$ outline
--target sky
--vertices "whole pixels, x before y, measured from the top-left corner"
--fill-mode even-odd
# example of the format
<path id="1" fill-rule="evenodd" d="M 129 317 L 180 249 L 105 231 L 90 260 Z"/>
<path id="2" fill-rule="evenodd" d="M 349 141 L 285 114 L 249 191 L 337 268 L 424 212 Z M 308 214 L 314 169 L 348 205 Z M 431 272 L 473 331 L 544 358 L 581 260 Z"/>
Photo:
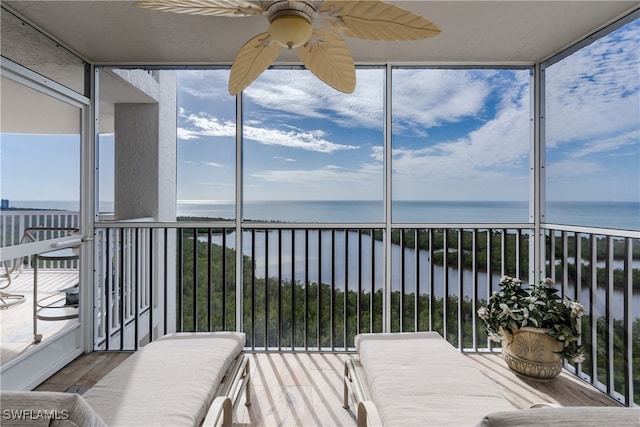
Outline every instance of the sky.
<path id="1" fill-rule="evenodd" d="M 391 141 L 392 155 L 392 188 L 394 200 L 528 200 L 531 126 L 531 78 L 529 69 L 419 69 L 405 68 L 392 71 Z M 243 193 L 246 200 L 382 200 L 384 187 L 384 148 L 385 122 L 384 93 L 385 71 L 381 68 L 358 69 L 356 91 L 348 96 L 329 88 L 304 69 L 276 69 L 267 71 L 243 92 Z M 640 19 L 628 25 L 545 70 L 547 94 L 545 119 L 547 191 L 548 200 L 640 201 Z M 235 98 L 227 93 L 227 70 L 192 70 L 179 72 L 177 124 L 178 200 L 232 200 L 235 196 Z M 0 141 L 2 198 L 13 200 L 76 200 L 79 189 L 79 136 L 3 135 Z M 109 158 L 109 135 L 101 137 L 101 201 L 112 198 L 113 162 Z"/>
<path id="2" fill-rule="evenodd" d="M 531 123 L 531 78 L 529 69 L 512 70 L 394 69 L 392 77 L 392 184 L 394 200 L 528 200 Z M 383 196 L 384 89 L 383 69 L 358 69 L 356 92 L 346 96 L 326 86 L 305 70 L 269 70 L 244 91 L 243 174 L 245 200 L 381 200 Z M 640 201 L 640 24 L 638 20 L 545 70 L 548 90 L 545 132 L 547 139 L 547 200 Z M 226 71 L 181 71 L 179 79 L 179 200 L 234 199 L 235 141 L 235 100 L 226 93 Z"/>

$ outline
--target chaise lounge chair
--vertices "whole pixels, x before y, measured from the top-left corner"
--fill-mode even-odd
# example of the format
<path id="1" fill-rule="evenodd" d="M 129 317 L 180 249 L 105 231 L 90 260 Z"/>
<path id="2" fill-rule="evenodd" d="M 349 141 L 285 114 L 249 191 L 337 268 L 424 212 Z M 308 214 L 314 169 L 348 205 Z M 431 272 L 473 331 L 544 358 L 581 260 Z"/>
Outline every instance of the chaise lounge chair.
<path id="1" fill-rule="evenodd" d="M 249 386 L 249 357 L 243 353 L 245 334 L 236 332 L 216 332 L 212 333 L 178 333 L 165 336 L 145 346 L 104 377 L 83 395 L 89 404 L 110 427 L 144 425 L 185 426 L 216 425 L 218 418 L 223 417 L 223 426 L 230 426 L 233 408 L 238 402 L 243 388 L 245 392 L 246 405 L 250 405 Z"/>
<path id="2" fill-rule="evenodd" d="M 246 406 L 251 404 L 249 390 L 249 357 L 243 353 L 245 334 L 233 332 L 216 332 L 212 333 L 181 333 L 165 336 L 147 345 L 132 355 L 81 396 L 71 393 L 17 392 L 1 392 L 0 403 L 5 413 L 50 413 L 62 417 L 59 421 L 88 420 L 87 423 L 63 423 L 59 425 L 134 426 L 217 426 L 230 427 L 232 423 L 232 414 L 244 391 Z M 3 425 L 19 425 L 20 420 L 3 419 Z M 71 409 L 76 407 L 80 414 L 70 414 Z M 66 409 L 67 413 L 60 413 L 60 409 Z"/>
<path id="3" fill-rule="evenodd" d="M 25 295 L 6 292 L 4 289 L 8 288 L 12 283 L 12 282 L 21 272 L 24 261 L 23 257 L 12 259 L 2 261 L 0 273 L 0 309 L 6 309 L 25 302 Z"/>
<path id="4" fill-rule="evenodd" d="M 537 404 L 528 409 L 517 409 L 501 394 L 494 383 L 477 369 L 466 357 L 435 332 L 368 334 L 357 335 L 354 342 L 359 355 L 345 362 L 343 407 L 348 408 L 351 400 L 356 408 L 358 426 L 467 426 L 490 427 L 526 427 L 579 425 L 583 427 L 599 427 L 605 425 L 614 425 L 618 427 L 640 427 L 640 408 L 633 408 L 609 406 L 595 407 L 551 407 L 547 404 Z"/>
<path id="5" fill-rule="evenodd" d="M 359 426 L 451 426 L 474 425 L 490 412 L 511 410 L 515 407 L 500 393 L 495 384 L 474 367 L 470 361 L 436 332 L 365 334 L 357 335 L 354 342 L 359 356 L 345 361 L 344 388 L 344 407 L 348 409 L 350 399 L 355 406 Z"/>

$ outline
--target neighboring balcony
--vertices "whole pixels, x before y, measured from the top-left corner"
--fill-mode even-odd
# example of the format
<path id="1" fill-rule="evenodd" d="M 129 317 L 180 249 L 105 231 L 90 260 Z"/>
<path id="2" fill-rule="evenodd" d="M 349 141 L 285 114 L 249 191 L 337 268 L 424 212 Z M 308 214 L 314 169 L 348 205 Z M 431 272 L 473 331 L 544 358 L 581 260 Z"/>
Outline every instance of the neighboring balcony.
<path id="1" fill-rule="evenodd" d="M 640 236 L 638 232 L 562 226 L 541 226 L 539 242 L 531 224 L 475 224 L 431 227 L 427 224 L 409 228 L 375 224 L 357 225 L 262 223 L 208 222 L 104 222 L 95 224 L 94 247 L 94 284 L 93 341 L 95 350 L 134 350 L 170 330 L 187 331 L 243 330 L 247 335 L 246 350 L 260 352 L 352 353 L 356 333 L 436 330 L 463 353 L 497 353 L 501 349 L 489 340 L 476 311 L 497 288 L 502 275 L 511 275 L 531 283 L 530 272 L 538 265 L 544 276 L 551 277 L 567 297 L 580 300 L 587 310 L 582 322 L 582 340 L 587 358 L 581 365 L 565 364 L 566 370 L 627 406 L 640 403 L 640 257 Z M 40 269 L 44 277 L 67 272 L 56 265 Z M 31 270 L 27 267 L 21 275 L 28 278 Z M 6 332 L 3 321 L 3 347 Z"/>

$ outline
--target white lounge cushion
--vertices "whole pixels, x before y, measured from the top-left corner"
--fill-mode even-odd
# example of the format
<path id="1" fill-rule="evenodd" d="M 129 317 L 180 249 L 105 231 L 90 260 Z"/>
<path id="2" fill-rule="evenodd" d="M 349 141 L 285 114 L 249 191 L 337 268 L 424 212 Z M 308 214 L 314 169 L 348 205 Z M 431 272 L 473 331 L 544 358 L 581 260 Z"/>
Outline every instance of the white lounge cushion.
<path id="1" fill-rule="evenodd" d="M 84 398 L 110 427 L 143 425 L 148 426 L 196 426 L 202 422 L 215 396 L 216 389 L 235 358 L 242 352 L 245 342 L 245 334 L 233 332 L 215 332 L 213 333 L 184 333 L 168 335 L 147 345 L 127 359 L 84 394 Z"/>
<path id="2" fill-rule="evenodd" d="M 375 406 L 378 410 L 383 426 L 452 426 L 475 425 L 486 413 L 515 409 L 502 395 L 495 384 L 481 373 L 470 361 L 436 332 L 419 333 L 363 334 L 356 336 L 355 342 Z"/>
<path id="3" fill-rule="evenodd" d="M 594 427 L 610 426 L 621 427 L 640 427 L 640 408 L 614 407 L 552 407 L 499 412 L 486 415 L 478 426 L 485 427 L 548 427 L 552 426 L 563 427 L 567 426 Z"/>

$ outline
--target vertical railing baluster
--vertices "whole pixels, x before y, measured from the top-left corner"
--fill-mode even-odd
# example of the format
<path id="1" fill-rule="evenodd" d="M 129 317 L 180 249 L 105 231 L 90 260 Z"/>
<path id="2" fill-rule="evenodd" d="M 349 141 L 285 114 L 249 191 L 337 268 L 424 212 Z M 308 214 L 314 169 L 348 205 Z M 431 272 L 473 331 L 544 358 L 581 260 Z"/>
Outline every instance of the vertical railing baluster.
<path id="1" fill-rule="evenodd" d="M 120 350 L 124 350 L 125 325 L 124 322 L 124 286 L 125 288 L 124 279 L 124 237 L 124 228 L 120 228 L 119 255 L 119 262 L 120 266 L 119 275 L 119 311 L 118 316 L 120 336 Z"/>
<path id="2" fill-rule="evenodd" d="M 282 229 L 278 229 L 277 232 L 278 253 L 277 286 L 278 316 L 278 325 L 277 329 L 278 331 L 277 342 L 278 350 L 281 351 L 282 349 L 283 331 L 283 318 L 282 289 L 283 285 L 282 274 Z"/>
<path id="3" fill-rule="evenodd" d="M 305 276 L 304 280 L 305 282 L 304 305 L 304 314 L 305 312 L 304 321 L 304 347 L 305 351 L 308 351 L 308 312 L 309 306 L 308 302 L 309 298 L 309 267 L 310 269 L 309 260 L 309 229 L 305 229 L 305 244 L 304 248 L 305 256 Z"/>
<path id="4" fill-rule="evenodd" d="M 400 284 L 399 307 L 399 331 L 404 333 L 404 304 L 406 288 L 405 279 L 406 272 L 405 267 L 405 249 L 404 237 L 405 229 L 400 229 L 400 276 Z"/>
<path id="5" fill-rule="evenodd" d="M 574 294 L 572 295 L 572 299 L 576 301 L 580 301 L 582 289 L 583 276 L 582 271 L 582 233 L 575 233 L 574 242 L 574 248 L 575 258 L 574 262 L 576 274 Z M 582 367 L 582 363 L 575 363 L 575 374 L 579 376 L 581 375 Z M 583 340 L 583 336 L 581 335 L 578 339 L 578 344 L 582 346 Z M 581 324 L 582 319 L 578 319 L 579 328 Z"/>
<path id="6" fill-rule="evenodd" d="M 111 255 L 112 242 L 111 237 L 112 233 L 111 229 L 107 229 L 104 234 L 105 244 L 105 265 L 106 275 L 104 287 L 104 301 L 102 309 L 104 313 L 104 324 L 103 328 L 105 339 L 105 350 L 111 350 L 110 341 L 110 336 L 112 316 L 111 309 L 113 303 L 110 289 L 111 290 L 113 286 L 113 258 Z"/>
<path id="7" fill-rule="evenodd" d="M 206 303 L 207 311 L 207 326 L 206 331 L 215 331 L 215 327 L 212 322 L 212 304 L 213 306 L 212 297 L 213 291 L 212 289 L 214 285 L 212 279 L 212 270 L 211 265 L 213 256 L 212 243 L 212 229 L 208 227 L 207 232 L 207 248 L 206 252 L 207 260 L 207 272 L 206 276 L 207 284 L 207 299 Z M 224 305 L 223 308 L 224 311 Z"/>
<path id="8" fill-rule="evenodd" d="M 582 271 L 582 234 L 576 232 L 574 239 L 574 249 L 575 257 L 574 261 L 576 276 L 575 281 L 575 285 L 574 294 L 572 295 L 572 299 L 579 302 L 582 286 L 582 282 L 583 278 Z"/>
<path id="9" fill-rule="evenodd" d="M 374 332 L 374 307 L 375 285 L 375 264 L 376 266 L 375 257 L 375 229 L 371 229 L 371 285 L 369 303 L 369 332 Z"/>
<path id="10" fill-rule="evenodd" d="M 631 238 L 625 238 L 624 245 L 624 301 L 623 314 L 624 336 L 623 340 L 624 386 L 624 404 L 629 407 L 634 405 L 634 385 L 633 381 L 634 377 L 633 350 L 633 306 L 632 302 L 633 294 L 633 242 Z"/>
<path id="11" fill-rule="evenodd" d="M 568 269 L 569 271 L 568 265 L 569 267 L 568 260 L 568 246 L 569 248 L 568 239 L 568 233 L 564 231 L 561 233 L 562 249 L 562 283 L 561 296 L 567 296 L 568 292 L 569 280 Z"/>
<path id="12" fill-rule="evenodd" d="M 507 246 L 507 242 L 508 234 L 506 229 L 500 229 L 500 242 L 501 264 L 501 275 L 511 275 L 514 273 L 510 273 L 508 269 Z"/>
<path id="13" fill-rule="evenodd" d="M 599 381 L 598 376 L 598 333 L 597 322 L 598 314 L 595 300 L 596 302 L 598 288 L 597 261 L 597 237 L 591 233 L 590 238 L 590 251 L 591 283 L 589 291 L 589 304 L 590 326 L 591 338 L 590 336 L 591 373 L 591 384 L 596 387 Z"/>
<path id="14" fill-rule="evenodd" d="M 348 327 L 348 303 L 349 281 L 349 230 L 345 229 L 345 236 L 344 271 L 345 277 L 344 277 L 343 310 L 343 343 L 342 348 L 345 349 L 347 348 Z"/>
<path id="15" fill-rule="evenodd" d="M 515 265 L 515 277 L 520 278 L 522 273 L 521 266 L 521 231 L 516 229 L 515 234 L 515 261 L 514 259 Z"/>
<path id="16" fill-rule="evenodd" d="M 296 236 L 296 231 L 292 229 L 291 232 L 291 268 L 290 291 L 290 311 L 291 309 L 290 317 L 290 344 L 291 350 L 295 350 L 295 339 L 296 333 L 295 326 L 296 322 L 295 315 L 296 312 L 295 307 L 295 297 L 296 271 L 295 266 L 297 257 L 296 256 L 295 244 Z"/>
<path id="17" fill-rule="evenodd" d="M 335 336 L 335 315 L 336 317 L 335 308 L 335 285 L 336 275 L 335 268 L 336 260 L 335 237 L 335 229 L 331 229 L 331 248 L 330 252 L 331 268 L 331 275 L 330 298 L 330 317 L 329 321 L 330 341 L 330 347 L 332 351 L 335 351 L 335 344 L 334 340 Z"/>
<path id="18" fill-rule="evenodd" d="M 414 260 L 415 268 L 414 281 L 415 285 L 414 288 L 415 292 L 414 305 L 414 332 L 418 332 L 420 329 L 419 324 L 420 320 L 420 316 L 419 312 L 420 306 L 419 302 L 420 300 L 420 256 L 419 233 L 419 229 L 415 227 L 414 232 Z"/>
<path id="19" fill-rule="evenodd" d="M 457 262 L 458 272 L 458 291 L 457 314 L 458 343 L 458 347 L 460 351 L 464 350 L 463 316 L 463 297 L 464 293 L 463 282 L 464 256 L 463 243 L 464 229 L 458 229 L 458 258 Z"/>
<path id="20" fill-rule="evenodd" d="M 265 325 L 264 329 L 265 335 L 265 349 L 270 348 L 269 333 L 269 278 L 268 274 L 269 270 L 269 230 L 265 229 L 265 268 L 265 307 Z"/>
<path id="21" fill-rule="evenodd" d="M 434 294 L 435 288 L 435 254 L 434 231 L 431 227 L 429 230 L 428 228 L 429 238 L 430 269 L 429 274 L 429 331 L 434 330 L 435 322 L 434 314 L 435 298 Z"/>
<path id="22" fill-rule="evenodd" d="M 221 260 L 221 326 L 221 330 L 224 331 L 228 330 L 227 325 L 227 301 L 228 301 L 226 292 L 227 284 L 227 260 L 226 251 L 227 247 L 226 238 L 226 230 L 221 228 L 221 251 L 220 251 L 222 259 Z M 236 311 L 232 309 L 231 312 Z"/>
<path id="23" fill-rule="evenodd" d="M 163 311 L 164 315 L 163 332 L 165 335 L 168 331 L 168 283 L 173 282 L 168 280 L 168 253 L 169 255 L 168 246 L 168 230 L 166 227 L 164 230 L 163 243 L 163 271 L 164 275 L 163 282 Z M 178 315 L 181 317 L 182 310 L 180 308 Z M 178 267 L 178 271 L 180 271 L 181 267 Z M 176 236 L 178 230 L 174 229 L 176 232 Z M 181 253 L 180 249 L 178 249 L 179 253 Z"/>
<path id="24" fill-rule="evenodd" d="M 192 263 L 192 299 L 193 303 L 192 312 L 193 319 L 192 324 L 192 329 L 190 330 L 197 332 L 198 330 L 197 320 L 198 318 L 198 309 L 197 305 L 198 299 L 198 293 L 197 289 L 198 281 L 198 244 L 197 246 L 198 232 L 199 231 L 197 228 L 193 228 L 193 251 L 192 255 L 193 259 Z"/>
<path id="25" fill-rule="evenodd" d="M 154 319 L 155 293 L 153 287 L 156 282 L 154 273 L 155 267 L 154 256 L 155 258 L 154 243 L 154 234 L 156 233 L 156 229 L 149 228 L 148 234 L 149 232 L 148 253 L 148 284 L 149 288 L 148 293 L 149 325 L 148 331 L 149 341 L 150 342 L 154 341 L 153 332 Z"/>
<path id="26" fill-rule="evenodd" d="M 185 229 L 181 228 L 177 230 L 178 240 L 178 255 L 179 259 L 178 278 L 178 299 L 179 321 L 177 327 L 177 332 L 181 332 L 184 331 L 184 313 L 185 309 L 184 304 L 184 293 L 185 289 L 184 276 L 186 274 L 185 269 L 184 238 L 184 233 Z"/>
<path id="27" fill-rule="evenodd" d="M 256 261 L 255 263 L 256 255 L 255 247 L 256 237 L 256 229 L 251 230 L 251 260 L 252 264 L 251 271 L 251 333 L 252 339 L 251 346 L 252 350 L 255 350 L 256 338 L 256 282 Z"/>
<path id="28" fill-rule="evenodd" d="M 606 257 L 605 261 L 606 281 L 606 302 L 605 317 L 607 326 L 606 333 L 606 355 L 607 359 L 606 370 L 606 386 L 608 394 L 611 395 L 615 392 L 614 379 L 614 356 L 615 352 L 614 345 L 615 332 L 614 327 L 614 311 L 613 307 L 614 295 L 614 261 L 613 240 L 611 236 L 606 236 Z"/>
<path id="29" fill-rule="evenodd" d="M 472 305 L 471 309 L 472 333 L 472 347 L 474 351 L 478 351 L 478 324 L 477 320 L 478 318 L 476 314 L 478 309 L 479 286 L 478 258 L 478 229 L 474 228 L 472 232 L 472 243 L 471 247 L 472 263 Z"/>
<path id="30" fill-rule="evenodd" d="M 549 277 L 556 283 L 556 267 L 555 269 L 556 261 L 556 235 L 555 231 L 551 230 L 549 232 L 549 267 L 550 271 L 549 272 Z"/>
<path id="31" fill-rule="evenodd" d="M 134 270 L 133 293 L 133 300 L 134 322 L 134 349 L 137 350 L 139 346 L 139 300 L 140 296 L 139 289 L 140 284 L 139 277 L 140 268 L 139 263 L 139 257 L 140 227 L 133 230 L 135 238 L 134 247 Z"/>
<path id="32" fill-rule="evenodd" d="M 443 337 L 449 342 L 448 327 L 448 318 L 449 314 L 448 311 L 449 289 L 449 279 L 448 256 L 449 249 L 448 242 L 448 229 L 443 229 L 443 289 L 443 303 L 442 301 L 443 309 Z"/>
<path id="33" fill-rule="evenodd" d="M 321 299 L 322 291 L 321 293 L 322 283 L 322 229 L 318 229 L 318 280 L 316 308 L 316 324 L 317 344 L 318 350 L 322 350 L 321 335 Z"/>
<path id="34" fill-rule="evenodd" d="M 486 249 L 487 253 L 486 260 L 486 270 L 487 292 L 487 303 L 493 291 L 493 277 L 492 273 L 493 259 L 492 255 L 493 241 L 493 229 L 488 228 L 486 232 Z M 493 345 L 491 341 L 487 335 L 486 342 L 487 346 L 491 349 Z"/>
<path id="35" fill-rule="evenodd" d="M 357 235 L 358 241 L 358 260 L 357 283 L 356 308 L 356 329 L 355 333 L 360 334 L 362 330 L 362 324 L 361 326 L 362 316 L 361 310 L 362 292 L 362 278 L 363 274 L 362 269 L 362 258 L 363 254 L 362 245 L 362 229 L 358 229 Z"/>

